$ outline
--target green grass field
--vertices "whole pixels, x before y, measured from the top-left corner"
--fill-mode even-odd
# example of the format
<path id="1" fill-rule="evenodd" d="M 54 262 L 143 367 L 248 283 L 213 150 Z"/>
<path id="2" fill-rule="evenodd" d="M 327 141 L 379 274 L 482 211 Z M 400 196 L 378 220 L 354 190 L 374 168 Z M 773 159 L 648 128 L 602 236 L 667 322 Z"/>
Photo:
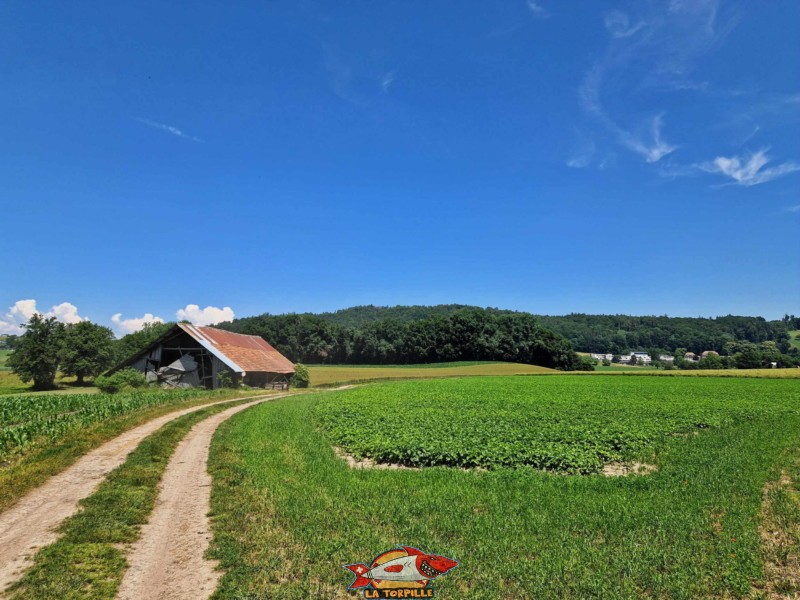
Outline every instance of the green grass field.
<path id="1" fill-rule="evenodd" d="M 268 597 L 273 598 L 343 597 L 351 578 L 341 564 L 368 561 L 381 551 L 405 544 L 457 559 L 461 566 L 436 583 L 441 598 L 536 598 L 747 597 L 774 589 L 792 593 L 792 582 L 771 567 L 796 560 L 800 509 L 800 382 L 791 380 L 568 376 L 554 377 L 512 377 L 376 384 L 323 397 L 307 395 L 258 406 L 224 423 L 213 442 L 210 469 L 214 477 L 212 508 L 215 536 L 211 552 L 226 572 L 216 598 Z M 651 475 L 610 478 L 597 474 L 565 476 L 527 467 L 497 468 L 500 464 L 526 464 L 531 441 L 551 455 L 589 465 L 595 457 L 638 459 L 658 467 Z M 500 456 L 487 471 L 435 466 L 418 470 L 352 469 L 331 450 L 334 443 L 400 456 L 470 465 L 472 456 Z M 786 547 L 771 547 L 758 535 L 761 520 L 777 523 L 792 535 Z M 786 478 L 790 483 L 779 500 L 764 505 L 765 486 Z M 567 439 L 581 450 L 573 457 Z"/>
<path id="2" fill-rule="evenodd" d="M 0 396 L 15 394 L 31 394 L 78 393 L 82 394 L 89 393 L 96 393 L 97 389 L 91 386 L 78 386 L 74 385 L 75 377 L 67 377 L 60 375 L 56 378 L 56 390 L 40 392 L 33 391 L 31 383 L 23 383 L 16 374 L 8 370 L 0 370 Z"/>
<path id="3" fill-rule="evenodd" d="M 9 369 L 6 365 L 7 360 L 9 355 L 11 351 L 6 349 L 0 349 L 0 371 L 8 370 Z"/>
<path id="4" fill-rule="evenodd" d="M 447 377 L 558 373 L 558 371 L 544 367 L 514 363 L 490 362 L 459 362 L 455 363 L 441 363 L 422 365 L 383 366 L 379 365 L 309 365 L 311 384 L 314 387 L 364 381 L 390 379 L 439 378 Z"/>
<path id="5" fill-rule="evenodd" d="M 342 384 L 399 379 L 424 379 L 472 376 L 541 375 L 571 375 L 564 372 L 537 366 L 513 363 L 487 362 L 474 362 L 470 363 L 444 363 L 425 365 L 388 365 L 384 366 L 322 365 L 309 365 L 311 387 L 330 386 Z M 747 378 L 800 378 L 800 369 L 700 370 L 674 370 L 666 371 L 653 368 L 619 366 L 601 367 L 597 371 L 574 373 L 573 374 L 597 376 L 605 375 L 628 376 L 703 377 Z"/>
<path id="6" fill-rule="evenodd" d="M 633 366 L 621 364 L 613 364 L 607 366 L 600 364 L 595 366 L 595 371 L 600 372 L 611 372 L 624 371 L 637 372 L 635 371 L 644 372 L 650 372 L 659 370 L 655 367 L 649 366 Z"/>

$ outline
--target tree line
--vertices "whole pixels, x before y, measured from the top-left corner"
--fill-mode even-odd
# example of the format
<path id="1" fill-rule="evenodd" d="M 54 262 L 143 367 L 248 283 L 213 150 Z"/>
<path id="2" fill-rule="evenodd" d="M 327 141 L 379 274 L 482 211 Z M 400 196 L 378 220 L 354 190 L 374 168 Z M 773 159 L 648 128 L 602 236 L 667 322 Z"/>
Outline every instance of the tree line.
<path id="1" fill-rule="evenodd" d="M 262 336 L 292 361 L 313 364 L 412 364 L 478 360 L 519 362 L 566 370 L 590 368 L 575 352 L 567 339 L 543 327 L 532 314 L 492 311 L 476 308 L 459 308 L 447 314 L 404 321 L 392 318 L 366 321 L 363 325 L 346 327 L 324 316 L 307 314 L 271 315 L 267 314 L 239 319 L 217 326 L 233 332 Z"/>
<path id="2" fill-rule="evenodd" d="M 758 344 L 767 341 L 775 342 L 783 353 L 789 351 L 789 336 L 785 321 L 768 321 L 760 317 L 727 316 L 712 318 L 690 318 L 657 316 L 597 315 L 571 314 L 558 317 L 541 317 L 542 324 L 568 338 L 579 351 L 592 352 L 624 353 L 633 350 L 654 348 L 664 352 L 675 352 L 679 347 L 695 353 L 711 350 L 724 354 L 726 344 L 732 341 L 744 341 Z"/>
<path id="3" fill-rule="evenodd" d="M 784 354 L 790 349 L 788 330 L 800 329 L 800 318 L 788 314 L 780 320 L 769 321 L 761 317 L 727 315 L 715 318 L 654 316 L 596 315 L 573 313 L 562 316 L 534 315 L 541 326 L 567 338 L 577 351 L 619 354 L 637 350 L 654 349 L 670 354 L 681 347 L 697 354 L 710 349 L 723 354 L 725 344 L 731 341 L 745 341 L 757 344 L 768 341 L 774 342 Z M 452 304 L 432 306 L 397 306 L 391 307 L 359 306 L 318 315 L 323 319 L 350 328 L 358 328 L 387 319 L 405 323 L 437 316 L 448 316 L 465 309 L 474 307 Z M 480 309 L 495 315 L 527 313 L 490 308 Z"/>
<path id="4" fill-rule="evenodd" d="M 800 365 L 800 350 L 790 345 L 788 332 L 800 329 L 800 318 L 790 314 L 776 322 L 757 317 L 724 316 L 711 319 L 572 314 L 561 317 L 535 316 L 529 313 L 458 305 L 433 306 L 355 307 L 332 313 L 313 314 L 259 315 L 217 325 L 230 331 L 261 336 L 292 361 L 313 364 L 408 364 L 483 360 L 518 362 L 566 370 L 592 369 L 592 361 L 577 355 L 574 350 L 617 354 L 646 349 L 655 359 L 661 352 L 674 354 L 678 368 L 764 368 L 775 364 L 780 367 Z M 57 372 L 76 377 L 78 384 L 101 373 L 144 348 L 175 324 L 171 323 L 148 323 L 143 329 L 117 340 L 109 328 L 87 321 L 67 325 L 37 314 L 25 326 L 25 334 L 0 336 L 0 348 L 13 349 L 6 363 L 27 383 L 33 381 L 35 389 L 52 389 Z M 712 349 L 723 356 L 709 356 L 698 364 L 682 360 L 684 352 L 700 353 Z"/>
<path id="5" fill-rule="evenodd" d="M 33 382 L 33 390 L 45 390 L 54 388 L 55 379 L 58 372 L 68 376 L 75 376 L 77 385 L 82 385 L 87 377 L 95 377 L 110 367 L 116 358 L 114 334 L 109 328 L 87 321 L 71 324 L 63 324 L 54 317 L 47 318 L 39 314 L 34 314 L 24 326 L 25 333 L 13 339 L 13 349 L 6 363 L 19 377 L 25 383 Z"/>

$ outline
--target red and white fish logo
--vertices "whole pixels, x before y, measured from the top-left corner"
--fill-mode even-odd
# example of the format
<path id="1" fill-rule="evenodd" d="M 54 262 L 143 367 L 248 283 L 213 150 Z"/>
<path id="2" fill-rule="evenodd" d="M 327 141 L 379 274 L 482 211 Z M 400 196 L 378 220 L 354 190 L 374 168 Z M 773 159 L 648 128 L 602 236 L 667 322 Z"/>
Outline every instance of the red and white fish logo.
<path id="1" fill-rule="evenodd" d="M 424 588 L 428 586 L 429 581 L 435 579 L 456 567 L 459 563 L 452 559 L 443 556 L 425 553 L 416 548 L 404 546 L 400 549 L 396 549 L 385 552 L 377 556 L 372 562 L 370 566 L 360 563 L 342 566 L 355 574 L 355 579 L 347 589 L 363 589 L 371 587 L 375 589 L 391 588 Z"/>

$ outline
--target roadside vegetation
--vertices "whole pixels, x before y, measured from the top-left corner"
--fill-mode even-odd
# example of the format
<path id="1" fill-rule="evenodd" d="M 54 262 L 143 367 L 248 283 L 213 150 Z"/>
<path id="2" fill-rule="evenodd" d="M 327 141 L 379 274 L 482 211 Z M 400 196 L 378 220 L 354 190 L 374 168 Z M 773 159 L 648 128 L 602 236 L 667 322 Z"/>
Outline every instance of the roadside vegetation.
<path id="1" fill-rule="evenodd" d="M 81 501 L 82 510 L 62 523 L 58 530 L 63 536 L 36 554 L 33 567 L 10 589 L 9 597 L 19 599 L 110 599 L 115 597 L 126 567 L 125 556 L 131 544 L 138 539 L 141 526 L 146 523 L 157 498 L 160 480 L 177 445 L 194 425 L 208 417 L 238 404 L 234 403 L 212 406 L 175 419 L 142 441 L 121 466 L 111 472 L 95 493 Z"/>
<path id="2" fill-rule="evenodd" d="M 87 428 L 95 423 L 144 409 L 161 405 L 181 406 L 201 397 L 208 399 L 223 398 L 227 392 L 218 393 L 205 390 L 168 390 L 155 389 L 128 392 L 114 395 L 100 394 L 58 394 L 31 396 L 13 396 L 0 399 L 0 462 L 27 451 L 34 445 L 51 445 L 72 430 Z"/>
<path id="3" fill-rule="evenodd" d="M 42 394 L 0 397 L 0 512 L 8 507 L 30 490 L 44 482 L 48 477 L 63 470 L 87 452 L 125 431 L 159 416 L 176 410 L 226 399 L 256 395 L 265 395 L 265 391 L 221 390 L 212 392 L 207 390 L 143 390 L 115 395 L 95 394 Z"/>
<path id="4" fill-rule="evenodd" d="M 533 598 L 745 597 L 774 583 L 761 531 L 764 491 L 800 454 L 800 382 L 750 379 L 717 380 L 565 375 L 556 377 L 483 378 L 378 384 L 325 396 L 303 396 L 258 406 L 222 424 L 211 449 L 213 554 L 226 572 L 216 597 L 308 598 L 340 596 L 350 580 L 340 565 L 364 560 L 403 543 L 455 558 L 461 566 L 436 583 L 442 597 Z M 564 476 L 524 466 L 505 468 L 500 465 L 525 463 L 525 448 L 540 429 L 548 434 L 534 441 L 543 452 L 594 471 L 595 457 L 636 459 L 658 467 L 650 475 L 609 478 L 598 474 Z M 418 464 L 443 463 L 471 466 L 476 455 L 493 467 L 487 471 L 435 466 L 421 469 L 353 469 L 333 452 L 335 443 Z M 773 502 L 769 514 L 786 526 L 800 522 L 797 504 Z M 480 437 L 498 418 L 505 427 L 495 431 L 497 442 Z M 578 455 L 559 442 L 568 439 L 577 442 Z"/>

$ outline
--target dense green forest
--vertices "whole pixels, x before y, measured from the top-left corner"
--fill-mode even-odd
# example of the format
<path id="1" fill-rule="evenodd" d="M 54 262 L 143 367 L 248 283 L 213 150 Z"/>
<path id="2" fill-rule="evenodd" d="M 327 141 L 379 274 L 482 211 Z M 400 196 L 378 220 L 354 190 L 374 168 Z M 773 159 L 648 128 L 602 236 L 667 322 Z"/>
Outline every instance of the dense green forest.
<path id="1" fill-rule="evenodd" d="M 584 364 L 576 354 L 568 340 L 542 327 L 534 316 L 528 314 L 485 310 L 476 308 L 458 308 L 451 311 L 434 311 L 433 317 L 418 313 L 418 318 L 395 319 L 391 318 L 365 320 L 360 326 L 346 326 L 324 316 L 297 314 L 273 316 L 268 314 L 240 319 L 218 326 L 231 331 L 262 336 L 293 361 L 336 364 L 410 364 L 440 362 L 484 360 L 511 361 L 567 370 L 585 368 Z"/>
<path id="2" fill-rule="evenodd" d="M 783 320 L 767 321 L 761 317 L 673 318 L 662 316 L 591 315 L 537 316 L 522 312 L 451 304 L 435 306 L 402 306 L 390 307 L 360 306 L 329 313 L 315 314 L 262 315 L 238 319 L 217 326 L 231 331 L 262 336 L 293 361 L 314 364 L 408 364 L 476 360 L 497 360 L 527 363 L 567 370 L 587 368 L 574 351 L 621 354 L 636 350 L 648 350 L 654 357 L 660 352 L 673 353 L 715 351 L 725 355 L 738 355 L 742 364 L 754 368 L 775 361 L 782 365 L 800 362 L 800 351 L 790 347 L 788 331 L 800 328 L 800 319 L 787 315 Z M 116 353 L 120 360 L 145 346 L 171 325 L 154 324 L 117 341 Z"/>
<path id="3" fill-rule="evenodd" d="M 783 320 L 768 321 L 761 317 L 727 316 L 712 318 L 698 318 L 649 316 L 569 314 L 565 316 L 535 316 L 542 327 L 567 338 L 578 352 L 607 352 L 619 354 L 635 350 L 659 349 L 670 353 L 681 347 L 697 353 L 709 350 L 725 353 L 725 343 L 733 341 L 747 341 L 755 343 L 773 341 L 785 353 L 789 348 L 788 330 L 797 328 L 797 317 L 787 315 Z M 358 328 L 388 319 L 403 323 L 429 318 L 447 316 L 470 307 L 452 304 L 428 307 L 422 306 L 399 306 L 391 307 L 359 306 L 319 315 L 322 319 L 345 327 Z M 480 309 L 495 315 L 527 314 L 493 308 Z"/>

